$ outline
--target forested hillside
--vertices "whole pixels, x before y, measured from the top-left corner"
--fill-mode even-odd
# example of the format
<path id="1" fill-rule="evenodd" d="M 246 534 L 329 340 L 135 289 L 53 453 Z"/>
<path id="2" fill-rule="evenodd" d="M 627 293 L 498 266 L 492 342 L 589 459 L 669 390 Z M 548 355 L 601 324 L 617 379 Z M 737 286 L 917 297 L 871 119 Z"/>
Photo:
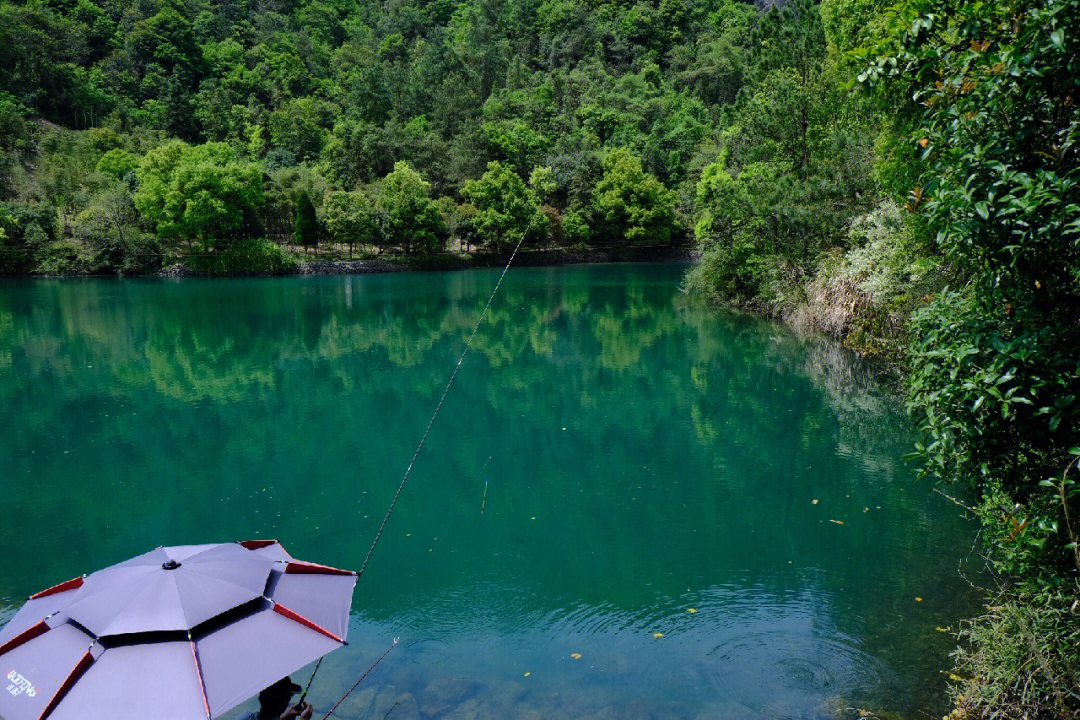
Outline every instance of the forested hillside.
<path id="1" fill-rule="evenodd" d="M 796 239 L 798 257 L 809 257 L 838 236 L 849 216 L 872 200 L 868 165 L 871 137 L 841 101 L 841 82 L 829 77 L 825 35 L 816 5 L 800 0 L 772 12 L 735 0 L 579 3 L 572 0 L 472 0 L 464 2 L 121 0 L 5 0 L 0 7 L 0 60 L 4 268 L 16 272 L 144 271 L 169 258 L 242 251 L 271 270 L 285 261 L 258 239 L 417 253 L 461 243 L 494 245 L 597 242 L 662 243 L 692 235 L 703 169 L 713 164 L 745 169 L 753 206 L 779 238 Z"/>

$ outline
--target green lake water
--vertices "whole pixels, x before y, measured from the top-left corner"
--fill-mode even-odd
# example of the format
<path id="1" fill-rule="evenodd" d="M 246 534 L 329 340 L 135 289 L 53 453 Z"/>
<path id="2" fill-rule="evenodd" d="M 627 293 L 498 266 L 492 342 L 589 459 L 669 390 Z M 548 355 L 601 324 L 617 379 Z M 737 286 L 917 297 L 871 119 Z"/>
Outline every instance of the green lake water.
<path id="1" fill-rule="evenodd" d="M 464 364 L 354 598 L 349 647 L 327 657 L 311 694 L 324 711 L 396 636 L 402 642 L 337 713 L 342 718 L 818 718 L 849 708 L 940 716 L 951 637 L 936 630 L 972 612 L 976 598 L 957 570 L 971 554 L 975 528 L 904 462 L 914 439 L 897 397 L 877 385 L 872 369 L 829 341 L 797 337 L 777 324 L 696 306 L 679 293 L 683 265 L 622 265 L 511 270 Z M 0 282 L 0 557 L 0 623 L 32 592 L 160 545 L 276 537 L 298 558 L 357 569 L 499 271 L 273 279 Z"/>

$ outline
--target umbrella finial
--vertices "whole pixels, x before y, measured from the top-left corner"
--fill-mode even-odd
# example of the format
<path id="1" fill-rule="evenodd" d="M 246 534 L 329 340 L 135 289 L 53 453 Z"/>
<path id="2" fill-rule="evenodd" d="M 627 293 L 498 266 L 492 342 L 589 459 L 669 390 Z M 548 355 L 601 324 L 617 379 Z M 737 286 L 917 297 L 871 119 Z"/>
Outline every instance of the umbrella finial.
<path id="1" fill-rule="evenodd" d="M 174 570 L 180 567 L 182 564 L 173 559 L 171 559 L 162 564 L 162 568 L 166 570 Z"/>

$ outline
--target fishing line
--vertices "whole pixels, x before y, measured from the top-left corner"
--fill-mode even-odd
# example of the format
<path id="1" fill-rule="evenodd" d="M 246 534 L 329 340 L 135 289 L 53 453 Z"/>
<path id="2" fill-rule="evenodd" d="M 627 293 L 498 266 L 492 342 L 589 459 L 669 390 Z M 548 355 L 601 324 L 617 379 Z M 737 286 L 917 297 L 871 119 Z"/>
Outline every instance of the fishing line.
<path id="1" fill-rule="evenodd" d="M 473 329 L 430 419 L 385 515 L 357 575 L 357 581 L 362 576 L 382 535 L 421 450 L 439 413 L 476 335 L 487 314 L 495 296 L 524 239 L 523 237 L 517 243 L 486 303 L 481 315 Z M 322 720 L 326 720 L 344 699 L 344 696 Z M 307 686 L 310 687 L 312 681 L 319 668 L 318 663 Z M 396 638 L 394 644 L 384 653 L 383 657 L 398 643 Z M 359 679 L 361 680 L 373 669 L 374 665 Z M 345 697 L 358 685 L 359 681 L 347 692 Z M 487 461 L 479 474 L 482 474 L 487 465 Z M 485 502 L 486 500 L 486 483 L 485 485 Z M 381 656 L 375 665 L 382 660 Z"/>
<path id="2" fill-rule="evenodd" d="M 487 314 L 493 299 L 498 290 L 522 243 L 523 237 L 515 247 L 494 288 L 489 297 L 481 315 L 473 329 L 431 417 L 416 449 L 410 461 L 402 480 L 382 521 L 373 542 L 357 575 L 359 580 L 365 570 L 377 544 L 381 537 L 388 520 L 395 507 L 400 495 L 437 416 L 443 405 L 451 386 L 456 378 L 468 351 L 477 333 Z"/>
<path id="3" fill-rule="evenodd" d="M 322 720 L 327 720 L 341 704 L 375 668 L 399 643 L 399 639 L 396 637 L 391 645 L 360 677 L 353 685 L 335 704 L 323 717 Z"/>
<path id="4" fill-rule="evenodd" d="M 488 482 L 489 481 L 485 480 L 482 502 L 481 510 L 481 514 L 483 514 L 486 503 L 486 498 L 488 487 Z M 490 454 L 483 466 L 478 474 L 477 479 L 478 479 L 482 476 L 484 471 L 489 463 L 491 458 Z"/>

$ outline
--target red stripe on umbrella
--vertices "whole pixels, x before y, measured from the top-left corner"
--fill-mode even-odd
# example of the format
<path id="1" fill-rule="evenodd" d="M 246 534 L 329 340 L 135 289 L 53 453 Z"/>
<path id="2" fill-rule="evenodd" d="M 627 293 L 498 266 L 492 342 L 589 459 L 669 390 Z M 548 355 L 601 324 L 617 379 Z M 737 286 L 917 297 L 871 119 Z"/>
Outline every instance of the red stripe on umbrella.
<path id="1" fill-rule="evenodd" d="M 344 640 L 328 630 L 279 603 L 273 604 L 273 610 L 279 614 L 289 619 L 299 623 L 340 643 L 344 643 Z"/>
<path id="2" fill-rule="evenodd" d="M 239 544 L 249 550 L 260 549 L 275 544 L 277 540 L 248 540 L 239 542 Z"/>
<path id="3" fill-rule="evenodd" d="M 42 620 L 21 633 L 13 637 L 7 642 L 0 646 L 0 656 L 47 632 L 50 628 L 46 621 Z"/>
<path id="4" fill-rule="evenodd" d="M 39 720 L 44 720 L 55 708 L 90 666 L 94 660 L 91 651 L 87 650 L 70 674 L 66 678 L 44 709 L 39 717 Z"/>
<path id="5" fill-rule="evenodd" d="M 355 575 L 355 572 L 318 564 L 300 561 L 290 561 L 286 566 L 285 572 L 288 574 L 319 574 L 342 575 Z"/>
<path id="6" fill-rule="evenodd" d="M 208 698 L 206 692 L 205 682 L 202 673 L 201 667 L 195 642 L 191 638 L 190 632 L 189 635 L 189 640 L 195 668 L 202 696 L 203 705 L 206 712 L 207 718 L 211 717 Z"/>
<path id="7" fill-rule="evenodd" d="M 51 595 L 79 588 L 83 585 L 83 577 L 77 577 L 56 585 L 30 596 L 30 600 L 39 599 Z"/>

